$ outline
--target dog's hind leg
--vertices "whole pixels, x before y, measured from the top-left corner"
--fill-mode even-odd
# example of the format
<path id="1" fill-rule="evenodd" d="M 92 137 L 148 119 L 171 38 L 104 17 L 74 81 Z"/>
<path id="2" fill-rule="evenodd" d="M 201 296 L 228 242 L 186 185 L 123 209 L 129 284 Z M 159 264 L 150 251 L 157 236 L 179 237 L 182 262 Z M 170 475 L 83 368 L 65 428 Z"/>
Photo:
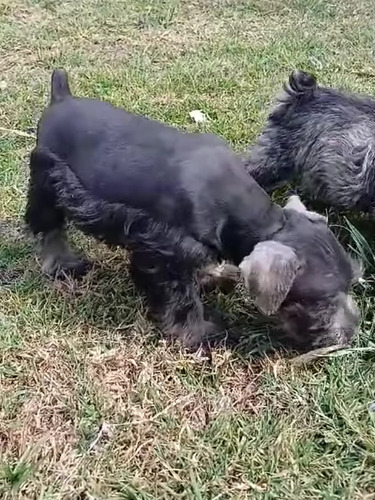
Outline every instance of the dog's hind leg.
<path id="1" fill-rule="evenodd" d="M 199 296 L 199 289 L 196 277 L 197 270 L 187 270 L 182 267 L 177 270 L 175 262 L 156 258 L 140 251 L 132 253 L 131 264 L 131 271 L 136 285 L 146 296 L 151 310 L 161 322 L 162 329 L 168 337 L 182 342 L 184 346 L 192 348 L 198 347 L 207 335 L 215 332 L 216 327 L 213 323 L 205 321 L 203 305 Z"/>
<path id="2" fill-rule="evenodd" d="M 88 262 L 79 258 L 71 248 L 67 242 L 64 228 L 65 224 L 65 219 L 63 211 L 57 205 L 56 194 L 54 188 L 49 179 L 48 173 L 48 169 L 38 155 L 37 150 L 33 150 L 30 159 L 30 175 L 27 204 L 25 219 L 27 225 L 33 234 L 40 239 L 40 254 L 42 261 L 42 269 L 48 274 L 52 276 L 62 276 L 66 274 L 80 275 L 85 273 L 89 266 Z"/>

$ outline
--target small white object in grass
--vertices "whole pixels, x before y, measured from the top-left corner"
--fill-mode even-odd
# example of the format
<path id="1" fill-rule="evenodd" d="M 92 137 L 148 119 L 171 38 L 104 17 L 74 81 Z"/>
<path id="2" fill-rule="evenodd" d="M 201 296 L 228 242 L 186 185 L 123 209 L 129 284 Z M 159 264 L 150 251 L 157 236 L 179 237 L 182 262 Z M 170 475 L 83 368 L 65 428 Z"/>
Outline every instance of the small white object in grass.
<path id="1" fill-rule="evenodd" d="M 3 91 L 7 88 L 7 82 L 3 80 L 4 81 L 0 81 L 0 90 Z"/>
<path id="2" fill-rule="evenodd" d="M 358 283 L 362 285 L 364 285 L 366 282 L 367 281 L 363 278 L 361 276 L 358 280 Z"/>
<path id="3" fill-rule="evenodd" d="M 202 346 L 200 346 L 195 353 L 195 358 L 200 361 L 204 361 L 209 360 L 209 356 L 208 358 L 207 353 L 205 350 Z"/>
<path id="4" fill-rule="evenodd" d="M 202 111 L 198 110 L 194 110 L 189 113 L 190 118 L 196 123 L 204 123 L 207 121 L 207 117 Z"/>
<path id="5" fill-rule="evenodd" d="M 321 70 L 323 69 L 323 65 L 321 61 L 313 56 L 312 55 L 309 59 L 309 61 L 316 69 Z"/>
<path id="6" fill-rule="evenodd" d="M 85 494 L 85 496 L 86 500 L 99 500 L 99 498 L 90 494 L 90 493 L 86 491 Z"/>
<path id="7" fill-rule="evenodd" d="M 95 438 L 91 443 L 89 447 L 89 451 L 94 451 L 98 449 L 99 445 L 103 443 L 103 441 L 106 441 L 112 438 L 114 434 L 114 430 L 112 426 L 109 424 L 105 422 L 103 422 L 96 437 Z"/>

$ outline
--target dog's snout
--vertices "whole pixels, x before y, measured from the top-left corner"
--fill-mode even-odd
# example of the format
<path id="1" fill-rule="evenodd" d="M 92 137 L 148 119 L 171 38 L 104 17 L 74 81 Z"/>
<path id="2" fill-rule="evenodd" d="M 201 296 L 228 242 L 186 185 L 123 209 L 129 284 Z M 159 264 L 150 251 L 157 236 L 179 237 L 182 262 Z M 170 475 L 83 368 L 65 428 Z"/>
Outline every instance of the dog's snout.
<path id="1" fill-rule="evenodd" d="M 280 317 L 285 333 L 291 338 L 302 344 L 307 344 L 317 347 L 323 347 L 336 344 L 341 345 L 345 345 L 349 343 L 358 330 L 360 317 L 359 310 L 353 299 L 348 294 L 340 293 L 335 297 L 324 301 L 295 302 L 285 305 L 280 311 Z"/>

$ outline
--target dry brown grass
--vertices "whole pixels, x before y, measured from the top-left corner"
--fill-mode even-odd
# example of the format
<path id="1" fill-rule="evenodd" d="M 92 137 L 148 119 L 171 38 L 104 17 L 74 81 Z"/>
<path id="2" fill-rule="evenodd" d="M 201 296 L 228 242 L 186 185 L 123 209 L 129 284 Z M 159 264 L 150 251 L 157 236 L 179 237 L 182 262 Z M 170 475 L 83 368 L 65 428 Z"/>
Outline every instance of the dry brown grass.
<path id="1" fill-rule="evenodd" d="M 29 338 L 27 344 L 11 356 L 12 365 L 18 368 L 12 379 L 4 378 L 0 390 L 2 404 L 0 433 L 3 460 L 23 464 L 30 464 L 31 470 L 25 473 L 19 494 L 31 498 L 47 476 L 49 485 L 58 485 L 60 498 L 67 498 L 74 492 L 80 491 L 85 483 L 81 475 L 86 468 L 96 479 L 96 489 L 108 480 L 108 473 L 137 471 L 135 482 L 150 488 L 154 481 L 184 481 L 168 462 L 184 446 L 194 447 L 196 436 L 203 433 L 221 419 L 229 420 L 237 415 L 257 415 L 262 408 L 258 396 L 257 377 L 251 367 L 241 363 L 227 350 L 217 350 L 210 360 L 194 355 L 185 355 L 161 342 L 148 354 L 134 338 L 125 342 L 121 335 L 112 336 L 110 348 L 103 346 L 101 333 L 88 328 L 63 336 L 50 332 L 44 344 L 37 337 Z M 89 446 L 99 429 L 100 422 L 105 422 L 113 431 L 109 442 L 99 443 L 93 452 Z M 213 459 L 215 451 L 208 443 L 201 451 L 205 459 Z M 162 449 L 167 458 L 161 459 L 158 449 Z M 204 383 L 205 378 L 211 379 L 211 388 Z M 91 405 L 96 405 L 91 416 Z M 82 416 L 82 405 L 87 414 Z M 8 350 L 6 365 L 10 362 Z M 167 442 L 165 432 L 170 436 Z"/>

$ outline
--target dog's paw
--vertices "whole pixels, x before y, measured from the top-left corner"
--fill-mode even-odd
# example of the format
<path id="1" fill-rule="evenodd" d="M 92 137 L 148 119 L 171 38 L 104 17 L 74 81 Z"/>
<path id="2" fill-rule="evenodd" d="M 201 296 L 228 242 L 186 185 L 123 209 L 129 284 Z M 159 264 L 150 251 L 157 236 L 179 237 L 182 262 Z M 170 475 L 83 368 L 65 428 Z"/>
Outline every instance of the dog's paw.
<path id="1" fill-rule="evenodd" d="M 216 288 L 220 289 L 224 293 L 229 293 L 233 291 L 237 284 L 240 274 L 239 268 L 233 265 L 224 262 L 218 265 L 211 265 L 204 269 L 202 275 L 201 284 L 201 288 L 205 291 L 211 291 Z"/>
<path id="2" fill-rule="evenodd" d="M 284 208 L 287 209 L 291 209 L 303 214 L 310 220 L 314 222 L 322 222 L 326 224 L 328 223 L 327 217 L 316 212 L 308 211 L 305 206 L 301 201 L 298 195 L 291 195 L 288 200 Z"/>
<path id="3" fill-rule="evenodd" d="M 213 325 L 210 321 L 203 321 L 201 322 L 193 323 L 181 325 L 182 324 L 176 324 L 168 328 L 165 332 L 166 335 L 171 341 L 176 342 L 185 348 L 189 350 L 194 351 L 200 347 L 206 337 L 206 334 L 212 333 Z"/>
<path id="4" fill-rule="evenodd" d="M 328 218 L 325 216 L 316 212 L 310 211 L 306 211 L 305 214 L 308 219 L 314 222 L 323 222 L 324 224 L 328 224 Z"/>
<path id="5" fill-rule="evenodd" d="M 42 271 L 52 278 L 57 279 L 63 279 L 69 277 L 78 278 L 85 275 L 90 270 L 92 266 L 91 262 L 84 259 L 81 259 L 75 256 L 69 256 L 69 257 L 57 259 L 58 258 L 45 258 L 42 263 Z"/>

